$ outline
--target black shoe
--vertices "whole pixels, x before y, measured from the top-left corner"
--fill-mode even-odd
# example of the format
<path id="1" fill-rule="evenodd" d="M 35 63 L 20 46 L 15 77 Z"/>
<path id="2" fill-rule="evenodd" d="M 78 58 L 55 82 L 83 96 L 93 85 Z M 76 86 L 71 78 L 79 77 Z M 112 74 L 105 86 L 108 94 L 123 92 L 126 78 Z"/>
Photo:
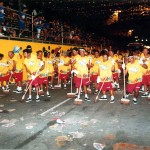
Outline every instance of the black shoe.
<path id="1" fill-rule="evenodd" d="M 114 98 L 113 100 L 110 100 L 110 103 L 115 103 L 115 102 Z"/>
<path id="2" fill-rule="evenodd" d="M 96 91 L 95 90 L 94 95 L 97 95 L 98 93 L 98 91 Z"/>
<path id="3" fill-rule="evenodd" d="M 107 100 L 107 96 L 105 99 L 103 96 L 98 99 L 100 100 Z"/>
<path id="4" fill-rule="evenodd" d="M 137 104 L 137 100 L 135 99 L 133 99 L 133 104 Z"/>
<path id="5" fill-rule="evenodd" d="M 40 102 L 40 98 L 36 98 L 36 102 Z"/>
<path id="6" fill-rule="evenodd" d="M 88 98 L 90 97 L 85 97 L 85 101 L 92 101 Z"/>
<path id="7" fill-rule="evenodd" d="M 51 96 L 48 92 L 47 97 L 51 97 Z"/>
<path id="8" fill-rule="evenodd" d="M 20 90 L 17 90 L 16 93 L 22 93 L 24 91 Z"/>
<path id="9" fill-rule="evenodd" d="M 140 93 L 144 93 L 144 92 L 141 88 L 139 91 Z"/>
<path id="10" fill-rule="evenodd" d="M 18 89 L 14 90 L 13 92 L 18 93 L 22 93 L 24 91 L 20 90 L 16 90 Z"/>
<path id="11" fill-rule="evenodd" d="M 53 90 L 54 90 L 54 87 L 53 86 L 49 87 Z"/>
<path id="12" fill-rule="evenodd" d="M 144 93 L 141 97 L 148 97 L 149 94 L 148 93 Z"/>
<path id="13" fill-rule="evenodd" d="M 31 102 L 32 100 L 32 98 L 27 98 L 26 102 Z"/>

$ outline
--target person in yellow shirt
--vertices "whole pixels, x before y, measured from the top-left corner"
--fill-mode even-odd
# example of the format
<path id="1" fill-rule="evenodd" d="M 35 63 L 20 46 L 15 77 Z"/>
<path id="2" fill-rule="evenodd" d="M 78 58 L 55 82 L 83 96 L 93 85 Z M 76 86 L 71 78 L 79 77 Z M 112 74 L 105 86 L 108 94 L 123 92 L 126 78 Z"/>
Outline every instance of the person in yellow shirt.
<path id="1" fill-rule="evenodd" d="M 104 50 L 102 50 L 101 54 L 103 59 L 100 64 L 99 67 L 99 75 L 97 79 L 98 84 L 99 82 L 98 86 L 98 90 L 101 90 L 103 95 L 102 96 L 99 100 L 107 100 L 106 91 L 109 91 L 110 92 L 111 100 L 110 98 L 110 103 L 114 103 L 115 101 L 114 96 L 114 92 L 112 86 L 112 80 L 113 82 L 112 75 L 112 71 L 114 71 L 114 63 L 108 59 L 108 52 Z"/>
<path id="2" fill-rule="evenodd" d="M 47 97 L 51 97 L 49 93 L 48 84 L 48 74 L 49 72 L 47 67 L 48 67 L 46 62 L 46 58 L 43 57 L 43 53 L 40 49 L 38 52 L 37 50 L 37 58 L 44 63 L 43 65 L 44 67 L 42 71 L 40 73 L 39 77 L 38 81 L 39 79 L 40 91 L 39 91 L 41 94 L 41 96 L 44 96 L 43 84 L 44 85 L 46 86 L 46 91 Z"/>
<path id="3" fill-rule="evenodd" d="M 113 54 L 115 53 L 111 50 L 108 51 L 109 59 L 114 65 L 114 71 L 112 73 L 114 85 L 117 87 L 117 90 L 120 90 L 119 79 L 119 78 L 121 71 L 119 68 L 119 64 L 118 61 L 119 59 L 117 54 Z"/>
<path id="4" fill-rule="evenodd" d="M 72 55 L 70 59 L 71 69 L 73 76 L 73 82 L 75 85 L 76 82 L 77 76 L 78 75 L 73 72 L 75 70 L 76 66 L 76 60 L 80 57 L 78 48 L 76 47 L 75 46 L 72 50 Z M 75 96 L 76 95 L 78 95 L 78 88 L 76 88 Z"/>
<path id="5" fill-rule="evenodd" d="M 19 93 L 23 92 L 22 91 L 22 87 L 23 75 L 23 61 L 22 57 L 19 52 L 20 48 L 17 46 L 15 46 L 13 50 L 14 51 L 9 51 L 8 54 L 8 56 L 12 62 L 12 66 L 11 73 L 13 78 L 14 78 L 17 85 L 17 89 L 15 90 L 14 91 L 14 92 Z"/>
<path id="6" fill-rule="evenodd" d="M 135 61 L 135 57 L 134 59 L 133 55 L 129 55 L 128 59 L 129 59 L 125 69 L 125 66 L 123 66 L 123 70 L 124 68 L 125 70 L 125 74 L 129 73 L 128 74 L 128 83 L 126 91 L 127 90 L 126 94 L 127 93 L 126 97 L 128 97 L 128 93 L 130 93 L 134 92 L 133 104 L 137 104 L 137 99 L 139 94 L 139 90 L 141 86 L 142 80 L 142 69 L 145 68 L 146 70 L 147 66 L 148 65 L 144 64 L 145 63 L 141 60 L 137 61 Z"/>
<path id="7" fill-rule="evenodd" d="M 77 89 L 78 87 L 78 97 L 77 97 L 79 100 L 80 96 L 80 91 L 82 86 L 83 86 L 85 95 L 85 101 L 90 101 L 89 96 L 87 94 L 87 87 L 90 83 L 89 77 L 88 74 L 88 69 L 90 66 L 90 61 L 88 57 L 86 56 L 85 55 L 85 49 L 81 48 L 80 47 L 79 52 L 80 56 L 77 58 L 76 58 L 74 67 L 75 65 L 75 68 L 74 68 L 77 72 L 77 76 L 75 85 Z"/>
<path id="8" fill-rule="evenodd" d="M 95 91 L 94 94 L 97 94 L 98 90 L 97 88 L 97 84 L 98 70 L 99 66 L 101 61 L 100 62 L 99 51 L 97 50 L 95 50 L 94 54 L 94 58 L 93 58 L 91 63 L 90 64 L 90 79 L 94 84 Z"/>
<path id="9" fill-rule="evenodd" d="M 32 97 L 31 93 L 32 89 L 32 85 L 35 86 L 36 90 L 36 102 L 39 102 L 40 100 L 38 88 L 39 84 L 38 78 L 40 78 L 37 76 L 41 75 L 38 73 L 44 69 L 43 67 L 43 63 L 38 59 L 37 59 L 36 55 L 32 54 L 32 49 L 25 49 L 24 51 L 23 49 L 23 54 L 25 59 L 24 60 L 24 65 L 27 72 L 28 83 L 29 87 L 29 96 L 26 101 L 27 102 L 28 102 L 32 101 Z"/>
<path id="10" fill-rule="evenodd" d="M 142 85 L 143 90 L 144 89 L 143 93 L 144 92 L 141 97 L 148 97 L 148 95 L 149 95 L 147 90 L 149 85 L 148 81 L 149 81 L 148 77 L 149 79 L 149 70 L 148 72 L 149 69 L 150 68 L 146 69 L 143 69 Z M 149 51 L 147 48 L 144 48 L 140 56 L 140 60 L 144 61 L 144 63 L 147 63 L 148 66 L 150 59 L 149 61 L 150 56 Z"/>
<path id="11" fill-rule="evenodd" d="M 9 71 L 9 69 L 8 60 L 4 58 L 4 55 L 0 53 L 0 78 L 1 86 L 3 91 L 8 90 L 9 90 L 9 88 L 8 84 L 10 76 Z M 6 82 L 6 87 L 4 87 L 4 82 Z"/>
<path id="12" fill-rule="evenodd" d="M 46 60 L 45 64 L 48 71 L 48 80 L 50 80 L 50 88 L 53 89 L 54 89 L 54 85 L 53 87 L 54 81 L 54 77 L 55 73 L 54 69 L 54 65 L 55 61 L 53 56 L 52 58 L 50 52 L 45 52 L 44 55 L 45 60 Z"/>
<path id="13" fill-rule="evenodd" d="M 142 85 L 144 85 L 144 92 L 141 97 L 148 97 L 149 100 L 150 98 L 150 61 L 148 58 L 146 61 L 145 59 L 143 63 L 147 65 L 147 69 L 143 68 L 142 73 L 143 73 L 142 80 Z"/>
<path id="14" fill-rule="evenodd" d="M 67 52 L 63 52 L 61 57 L 60 58 L 58 65 L 58 72 L 59 84 L 61 88 L 61 83 L 62 79 L 64 82 L 64 89 L 68 88 L 67 87 L 66 85 L 67 81 L 68 77 L 69 79 L 68 72 L 70 72 L 71 68 L 70 67 L 70 59 L 67 55 Z"/>

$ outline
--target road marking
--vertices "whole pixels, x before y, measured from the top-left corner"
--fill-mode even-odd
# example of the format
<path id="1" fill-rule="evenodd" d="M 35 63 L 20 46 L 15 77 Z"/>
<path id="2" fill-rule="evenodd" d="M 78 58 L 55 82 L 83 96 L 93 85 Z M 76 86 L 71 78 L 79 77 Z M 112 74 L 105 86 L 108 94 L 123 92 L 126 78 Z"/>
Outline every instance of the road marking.
<path id="1" fill-rule="evenodd" d="M 49 112 L 52 111 L 58 107 L 69 101 L 71 98 L 69 98 L 60 103 L 51 108 L 44 112 L 39 115 L 43 116 Z"/>

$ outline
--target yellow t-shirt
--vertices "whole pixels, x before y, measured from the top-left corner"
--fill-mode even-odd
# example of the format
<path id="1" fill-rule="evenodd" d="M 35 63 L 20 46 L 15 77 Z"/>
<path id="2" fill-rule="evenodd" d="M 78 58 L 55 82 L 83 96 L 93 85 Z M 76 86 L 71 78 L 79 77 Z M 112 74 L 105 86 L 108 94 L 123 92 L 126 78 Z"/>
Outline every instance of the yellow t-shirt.
<path id="1" fill-rule="evenodd" d="M 147 56 L 143 56 L 145 55 L 142 53 L 140 54 L 140 58 L 142 58 L 144 60 L 149 60 L 150 55 L 148 53 Z"/>
<path id="2" fill-rule="evenodd" d="M 8 58 L 8 60 L 9 70 L 12 71 L 13 67 L 13 59 Z"/>
<path id="3" fill-rule="evenodd" d="M 29 69 L 31 73 L 36 73 L 36 76 L 39 75 L 39 69 L 42 67 L 39 66 L 41 61 L 38 59 L 37 58 L 35 55 L 31 54 L 31 57 L 29 59 L 25 58 L 24 61 L 24 63 L 28 69 Z M 28 72 L 27 74 L 27 78 L 30 79 L 31 79 L 31 76 Z"/>
<path id="4" fill-rule="evenodd" d="M 47 68 L 48 72 L 48 76 L 50 76 L 54 74 L 54 69 L 53 62 L 53 58 L 51 57 L 49 58 L 45 58 L 46 62 L 45 60 L 45 67 Z"/>
<path id="5" fill-rule="evenodd" d="M 148 62 L 147 66 L 148 68 L 147 69 L 143 68 L 142 69 L 143 76 L 144 75 L 149 74 L 150 72 L 149 73 L 150 69 L 150 60 L 146 61 Z"/>
<path id="6" fill-rule="evenodd" d="M 71 59 L 72 62 L 76 61 L 77 62 L 78 58 L 79 60 L 80 55 L 78 53 L 76 56 L 72 56 Z M 74 62 L 73 67 L 72 69 L 76 69 L 76 65 L 77 63 L 75 63 Z"/>
<path id="7" fill-rule="evenodd" d="M 111 70 L 113 65 L 111 61 L 107 60 L 109 61 L 104 62 L 102 61 L 99 66 L 100 76 L 101 80 L 104 81 L 105 79 L 105 82 L 109 82 L 112 81 L 112 70 Z"/>
<path id="8" fill-rule="evenodd" d="M 87 64 L 89 64 L 89 58 L 87 56 L 83 57 L 79 56 L 80 57 L 76 58 L 76 62 L 75 67 L 76 65 L 76 70 L 78 71 L 78 75 L 76 76 L 84 77 L 88 77 L 88 69 Z"/>
<path id="9" fill-rule="evenodd" d="M 62 66 L 58 66 L 58 68 L 59 74 L 60 72 L 65 74 L 69 71 L 70 71 L 71 68 L 69 64 L 69 66 L 61 65 Z M 67 64 L 69 63 L 70 59 L 69 57 L 65 57 L 61 56 L 60 59 L 60 63 Z"/>
<path id="10" fill-rule="evenodd" d="M 23 60 L 24 59 L 20 58 L 19 54 L 15 54 L 13 58 L 11 59 L 16 62 L 16 70 L 15 71 L 16 73 L 24 71 L 23 70 Z"/>
<path id="11" fill-rule="evenodd" d="M 9 70 L 8 60 L 4 58 L 1 60 L 0 61 L 0 76 L 7 75 Z"/>
<path id="12" fill-rule="evenodd" d="M 42 58 L 42 60 L 45 65 L 44 64 L 44 69 L 42 71 L 41 70 L 39 74 L 41 74 L 39 76 L 40 78 L 45 77 L 49 76 L 48 75 L 48 69 L 46 63 L 46 58 Z M 41 60 L 40 59 L 40 61 L 41 61 Z"/>
<path id="13" fill-rule="evenodd" d="M 109 57 L 110 62 L 111 61 L 114 61 L 115 72 L 118 71 L 119 67 L 118 63 L 118 59 L 119 59 L 117 54 L 116 53 L 113 57 Z"/>
<path id="14" fill-rule="evenodd" d="M 130 84 L 140 82 L 142 81 L 142 72 L 143 68 L 139 63 L 139 61 L 135 61 L 133 64 L 129 63 L 126 65 L 126 69 L 127 69 L 129 75 L 128 80 L 128 81 Z"/>
<path id="15" fill-rule="evenodd" d="M 94 65 L 91 69 L 90 67 L 90 73 L 94 75 L 94 74 L 98 74 L 98 69 L 101 62 L 99 56 L 98 58 L 94 57 L 92 61 L 93 66 Z"/>

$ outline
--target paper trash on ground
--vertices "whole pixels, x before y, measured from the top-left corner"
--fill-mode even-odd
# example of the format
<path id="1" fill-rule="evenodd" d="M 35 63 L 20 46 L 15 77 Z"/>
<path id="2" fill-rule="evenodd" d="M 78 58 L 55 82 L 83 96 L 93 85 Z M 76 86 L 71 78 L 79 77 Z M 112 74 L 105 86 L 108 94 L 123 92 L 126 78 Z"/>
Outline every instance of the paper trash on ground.
<path id="1" fill-rule="evenodd" d="M 97 143 L 93 143 L 94 148 L 98 150 L 103 150 L 104 149 L 106 145 L 105 144 Z"/>

